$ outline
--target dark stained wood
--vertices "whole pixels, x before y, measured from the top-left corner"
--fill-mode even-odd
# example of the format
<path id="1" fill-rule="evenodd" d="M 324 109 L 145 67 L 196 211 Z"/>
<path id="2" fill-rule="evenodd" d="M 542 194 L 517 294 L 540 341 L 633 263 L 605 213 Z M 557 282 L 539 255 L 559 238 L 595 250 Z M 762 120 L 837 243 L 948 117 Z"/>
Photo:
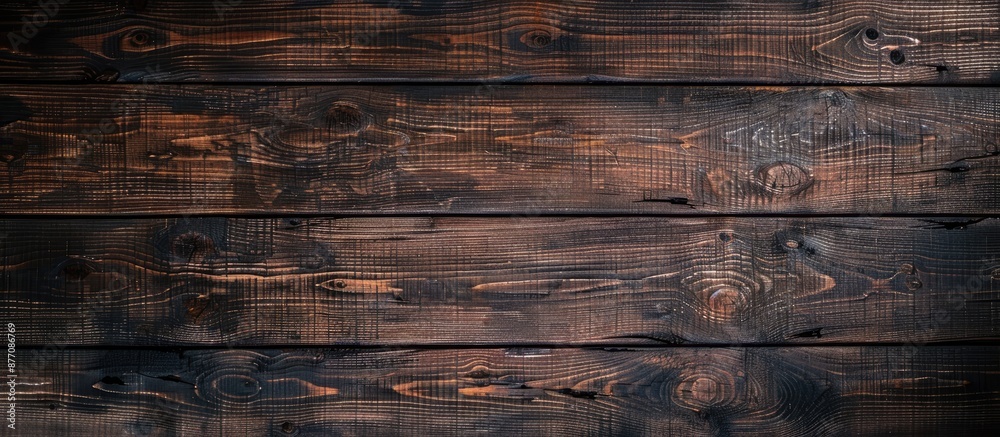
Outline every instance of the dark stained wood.
<path id="1" fill-rule="evenodd" d="M 25 327 L 18 339 L 23 345 L 291 345 L 754 344 L 864 343 L 993 340 L 1000 338 L 1000 229 L 999 220 L 864 218 L 496 218 L 440 218 L 88 220 L 7 220 L 0 222 L 6 320 Z"/>
<path id="2" fill-rule="evenodd" d="M 0 41 L 0 80 L 236 81 L 469 80 L 624 80 L 777 83 L 970 83 L 997 82 L 1000 70 L 1000 13 L 994 0 L 884 0 L 726 1 L 526 0 L 495 2 L 458 0 L 413 1 L 409 0 L 368 1 L 226 0 L 195 2 L 184 0 L 127 1 L 71 0 L 50 17 L 35 0 L 5 1 L 0 8 L 0 30 L 13 31 Z M 41 25 L 24 24 L 22 16 Z"/>
<path id="3" fill-rule="evenodd" d="M 996 214 L 1000 211 L 1000 115 L 996 104 L 1000 91 L 993 88 L 750 88 L 541 86 L 481 87 L 344 87 L 64 86 L 16 86 L 2 89 L 0 156 L 0 212 L 62 214 L 91 213 L 269 213 L 377 214 L 384 213 L 671 213 L 820 213 L 870 214 L 899 213 Z"/>
<path id="4" fill-rule="evenodd" d="M 336 351 L 331 349 L 150 351 L 60 350 L 47 352 L 40 366 L 23 372 L 19 409 L 19 427 L 30 434 L 54 437 L 84 435 L 202 435 L 206 436 L 281 435 L 316 436 L 345 435 L 560 435 L 571 436 L 758 435 L 791 436 L 814 435 L 988 435 L 1000 425 L 1000 348 L 989 346 L 910 349 L 895 347 L 753 348 L 673 348 L 650 350 L 510 349 Z"/>
<path id="5" fill-rule="evenodd" d="M 1000 6 L 995 0 L 544 0 L 17 0 L 0 2 L 0 320 L 7 331 L 9 397 L 1 409 L 25 436 L 396 436 L 1000 435 L 1000 87 L 957 87 L 1000 84 Z"/>

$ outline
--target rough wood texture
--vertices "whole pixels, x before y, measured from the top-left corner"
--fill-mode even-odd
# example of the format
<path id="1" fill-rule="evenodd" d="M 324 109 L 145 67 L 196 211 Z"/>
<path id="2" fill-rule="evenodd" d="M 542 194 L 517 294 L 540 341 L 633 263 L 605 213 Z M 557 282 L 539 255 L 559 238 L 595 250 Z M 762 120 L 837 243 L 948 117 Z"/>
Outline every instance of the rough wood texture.
<path id="1" fill-rule="evenodd" d="M 1000 420 L 1000 87 L 902 87 L 915 84 L 1000 84 L 1000 8 L 996 0 L 510 0 L 18 0 L 0 2 L 0 326 L 7 327 L 9 394 L 4 410 L 22 435 L 285 436 L 413 436 L 999 435 Z"/>
<path id="2" fill-rule="evenodd" d="M 23 376 L 20 412 L 22 429 L 51 437 L 85 435 L 195 435 L 199 436 L 288 435 L 310 436 L 353 435 L 558 435 L 573 436 L 758 435 L 791 436 L 814 435 L 986 435 L 1000 423 L 1000 349 L 990 346 L 911 349 L 892 347 L 762 348 L 690 348 L 647 350 L 510 349 L 344 351 L 311 349 L 270 350 L 126 351 L 51 351 L 43 354 L 38 367 Z"/>
<path id="3" fill-rule="evenodd" d="M 858 83 L 898 83 L 921 82 L 968 83 L 997 82 L 1000 70 L 1000 12 L 994 0 L 916 0 L 903 3 L 891 0 L 777 0 L 691 1 L 524 0 L 497 2 L 454 0 L 417 1 L 407 0 L 370 1 L 226 0 L 195 2 L 183 0 L 130 1 L 72 0 L 51 15 L 34 0 L 6 1 L 0 7 L 0 29 L 13 31 L 0 41 L 0 80 L 238 81 L 363 80 L 622 80 L 778 83 L 845 82 Z"/>
<path id="4" fill-rule="evenodd" d="M 820 342 L 923 342 L 1000 339 L 1000 224 L 997 219 L 967 222 L 944 219 L 807 219 L 511 218 L 224 219 L 162 220 L 9 220 L 1 222 L 5 314 L 22 329 L 20 344 L 123 345 L 340 345 L 705 344 L 808 344 Z"/>
<path id="5" fill-rule="evenodd" d="M 997 88 L 701 88 L 554 86 L 470 87 L 245 87 L 159 86 L 23 87 L 4 87 L 0 112 L 0 212 L 35 213 L 385 213 L 672 213 L 924 213 L 995 214 L 1000 212 L 1000 155 Z"/>

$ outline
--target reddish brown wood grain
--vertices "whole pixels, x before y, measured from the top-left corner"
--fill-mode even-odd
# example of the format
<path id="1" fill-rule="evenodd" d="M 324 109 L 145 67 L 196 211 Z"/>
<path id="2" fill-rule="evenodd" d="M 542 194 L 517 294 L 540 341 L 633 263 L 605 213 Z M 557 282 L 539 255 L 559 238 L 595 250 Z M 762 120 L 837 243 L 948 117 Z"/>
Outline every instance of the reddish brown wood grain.
<path id="1" fill-rule="evenodd" d="M 864 218 L 448 218 L 76 220 L 3 220 L 0 231 L 5 232 L 0 261 L 4 276 L 5 319 L 25 327 L 19 337 L 23 345 L 159 346 L 178 345 L 471 345 L 722 344 L 909 343 L 997 339 L 1000 334 L 1000 229 L 996 220 Z"/>
<path id="2" fill-rule="evenodd" d="M 838 1 L 480 0 L 17 0 L 0 3 L 0 324 L 9 331 L 5 418 L 23 435 L 287 436 L 612 435 L 996 435 L 1000 427 L 1000 204 L 1000 90 L 977 85 L 1000 84 L 1000 7 L 991 0 Z"/>
<path id="3" fill-rule="evenodd" d="M 226 0 L 191 2 L 182 0 L 124 1 L 73 0 L 62 5 L 56 14 L 47 14 L 37 1 L 6 1 L 0 8 L 0 27 L 8 37 L 0 39 L 0 80 L 37 81 L 67 80 L 156 81 L 330 81 L 469 80 L 546 81 L 623 80 L 699 82 L 799 83 L 994 83 L 1000 70 L 1000 12 L 990 0 L 908 1 L 875 0 L 825 1 L 623 1 L 564 0 L 491 2 L 452 0 L 420 1 L 366 1 Z"/>
<path id="4" fill-rule="evenodd" d="M 889 435 L 985 434 L 999 425 L 998 365 L 1000 350 L 994 346 L 910 348 L 874 347 L 723 348 L 677 348 L 629 350 L 559 349 L 368 350 L 293 349 L 275 350 L 56 350 L 46 353 L 36 367 L 22 371 L 19 432 L 57 437 L 83 434 L 100 435 L 468 435 L 472 434 L 535 435 L 759 435 L 762 431 L 775 436 L 826 435 Z"/>
<path id="5" fill-rule="evenodd" d="M 772 213 L 845 214 L 996 214 L 1000 207 L 997 90 L 990 88 L 820 88 L 521 86 L 499 87 L 396 87 L 94 86 L 87 87 L 19 86 L 2 90 L 0 143 L 0 209 L 1 213 L 89 214 L 273 214 L 296 213 L 348 214 L 417 213 L 462 214 L 622 213 L 711 214 Z"/>

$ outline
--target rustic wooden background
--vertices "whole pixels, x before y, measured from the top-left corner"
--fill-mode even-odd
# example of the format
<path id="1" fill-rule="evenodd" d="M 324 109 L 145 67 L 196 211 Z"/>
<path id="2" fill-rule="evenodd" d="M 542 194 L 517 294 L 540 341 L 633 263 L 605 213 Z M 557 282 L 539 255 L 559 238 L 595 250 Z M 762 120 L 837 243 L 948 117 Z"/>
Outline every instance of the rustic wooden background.
<path id="1" fill-rule="evenodd" d="M 470 1 L 466 0 L 17 0 L 0 3 L 0 253 L 3 330 L 16 325 L 16 342 L 7 360 L 16 362 L 16 428 L 3 435 L 74 436 L 665 435 L 989 435 L 1000 430 L 1000 6 L 995 0 L 689 0 Z"/>

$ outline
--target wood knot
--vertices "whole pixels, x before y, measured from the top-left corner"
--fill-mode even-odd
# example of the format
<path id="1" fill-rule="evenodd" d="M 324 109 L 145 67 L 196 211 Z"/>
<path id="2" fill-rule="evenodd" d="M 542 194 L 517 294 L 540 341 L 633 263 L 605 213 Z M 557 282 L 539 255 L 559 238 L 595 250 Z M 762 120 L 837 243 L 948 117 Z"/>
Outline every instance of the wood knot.
<path id="1" fill-rule="evenodd" d="M 905 61 L 905 56 L 902 51 L 898 49 L 895 49 L 889 52 L 889 58 L 892 63 L 896 65 L 902 65 Z"/>
<path id="2" fill-rule="evenodd" d="M 289 434 L 293 433 L 296 429 L 295 425 L 290 422 L 285 421 L 287 422 L 282 423 L 281 428 L 282 432 Z"/>
<path id="3" fill-rule="evenodd" d="M 355 134 L 367 129 L 370 124 L 370 119 L 362 110 L 353 104 L 344 102 L 338 102 L 331 105 L 326 111 L 324 117 L 327 129 L 334 133 L 341 134 Z"/>
<path id="4" fill-rule="evenodd" d="M 340 294 L 345 294 L 368 295 L 373 297 L 378 296 L 389 298 L 395 301 L 402 301 L 403 289 L 394 286 L 394 281 L 388 280 L 334 278 L 329 280 L 318 283 L 317 286 L 326 290 Z"/>
<path id="5" fill-rule="evenodd" d="M 983 146 L 983 152 L 988 155 L 992 156 L 996 156 L 1000 155 L 1000 145 L 995 142 L 991 141 L 987 141 Z M 4 125 L 0 121 L 0 126 Z"/>
<path id="6" fill-rule="evenodd" d="M 992 280 L 1000 280 L 1000 268 L 995 268 L 990 272 L 990 276 Z"/>
<path id="7" fill-rule="evenodd" d="M 232 356 L 223 358 L 219 366 L 199 375 L 194 386 L 198 395 L 213 405 L 244 405 L 259 398 L 265 387 L 261 371 L 262 363 L 254 356 L 248 356 L 241 354 L 235 354 Z"/>
<path id="8" fill-rule="evenodd" d="M 186 262 L 200 262 L 216 253 L 215 243 L 211 238 L 201 233 L 192 231 L 188 231 L 174 238 L 171 242 L 171 254 L 177 258 Z"/>
<path id="9" fill-rule="evenodd" d="M 83 261 L 75 261 L 65 264 L 60 272 L 65 281 L 81 281 L 88 277 L 92 273 L 96 271 L 95 268 Z"/>
<path id="10" fill-rule="evenodd" d="M 556 27 L 543 24 L 541 23 L 516 25 L 507 32 L 507 43 L 511 49 L 537 53 L 546 53 L 555 50 L 571 51 L 578 47 L 579 41 L 577 37 L 567 33 Z"/>
<path id="11" fill-rule="evenodd" d="M 478 365 L 465 375 L 466 378 L 479 379 L 485 379 L 490 378 L 491 374 L 489 370 L 486 366 Z"/>
<path id="12" fill-rule="evenodd" d="M 193 323 L 198 324 L 204 317 L 206 311 L 210 306 L 210 299 L 204 295 L 201 295 L 184 300 L 184 302 L 187 318 Z"/>
<path id="13" fill-rule="evenodd" d="M 121 42 L 120 46 L 122 50 L 131 51 L 143 51 L 150 50 L 166 42 L 166 35 L 153 29 L 143 28 L 139 28 L 125 31 L 121 36 Z"/>
<path id="14" fill-rule="evenodd" d="M 740 308 L 744 307 L 746 303 L 746 298 L 744 294 L 734 287 L 727 286 L 723 286 L 710 294 L 708 298 L 708 308 L 715 318 L 722 319 L 732 319 Z"/>
<path id="15" fill-rule="evenodd" d="M 70 256 L 65 258 L 54 266 L 51 271 L 45 275 L 53 289 L 76 293 L 89 292 L 100 292 L 119 293 L 126 290 L 131 282 L 127 275 L 110 266 L 105 262 L 94 261 L 83 257 Z"/>
<path id="16" fill-rule="evenodd" d="M 742 319 L 751 301 L 751 297 L 765 292 L 771 287 L 766 278 L 746 274 L 745 271 L 752 271 L 752 267 L 743 265 L 738 261 L 731 260 L 720 262 L 718 270 L 698 271 L 681 279 L 681 284 L 692 293 L 698 314 L 708 320 L 715 322 L 730 322 Z"/>
<path id="17" fill-rule="evenodd" d="M 757 172 L 757 181 L 766 193 L 779 196 L 789 196 L 794 195 L 808 188 L 813 182 L 813 178 L 802 168 L 797 165 L 787 162 L 777 162 L 759 168 Z"/>
<path id="18" fill-rule="evenodd" d="M 250 399 L 256 397 L 261 390 L 261 384 L 257 379 L 246 375 L 229 375 L 223 377 L 216 381 L 216 386 L 219 390 L 221 394 L 227 395 L 235 399 Z"/>
<path id="19" fill-rule="evenodd" d="M 918 277 L 912 275 L 908 275 L 904 280 L 905 285 L 909 291 L 916 291 L 922 287 L 922 283 Z"/>
<path id="20" fill-rule="evenodd" d="M 535 49 L 542 49 L 552 44 L 553 38 L 551 33 L 545 30 L 535 30 L 524 33 L 521 37 L 521 42 L 526 46 Z"/>
<path id="21" fill-rule="evenodd" d="M 864 33 L 866 39 L 870 41 L 874 41 L 878 39 L 880 35 L 880 33 L 877 29 L 873 28 L 868 28 Z"/>
<path id="22" fill-rule="evenodd" d="M 736 377 L 729 372 L 715 367 L 701 368 L 682 378 L 675 388 L 674 397 L 678 404 L 691 410 L 700 412 L 708 408 L 726 406 L 733 403 L 736 399 Z"/>

